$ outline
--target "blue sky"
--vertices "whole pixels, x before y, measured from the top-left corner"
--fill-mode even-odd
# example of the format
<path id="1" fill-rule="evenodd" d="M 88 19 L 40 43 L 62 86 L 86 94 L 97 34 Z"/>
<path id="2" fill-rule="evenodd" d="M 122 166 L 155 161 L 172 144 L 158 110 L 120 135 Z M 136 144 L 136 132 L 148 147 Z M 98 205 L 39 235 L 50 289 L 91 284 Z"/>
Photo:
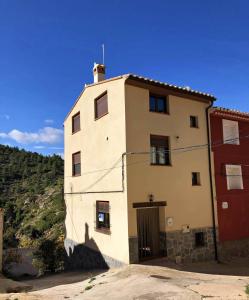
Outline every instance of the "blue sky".
<path id="1" fill-rule="evenodd" d="M 249 20 L 248 16 L 249 1 L 235 0 L 186 1 L 149 0 L 110 0 L 106 1 L 62 0 L 0 0 L 0 143 L 14 145 L 33 151 L 48 154 L 63 152 L 63 120 L 79 94 L 84 84 L 92 82 L 92 69 L 94 61 L 101 62 L 101 44 L 104 43 L 106 52 L 107 78 L 129 72 L 178 85 L 189 86 L 194 89 L 214 94 L 218 98 L 217 105 L 249 112 Z"/>

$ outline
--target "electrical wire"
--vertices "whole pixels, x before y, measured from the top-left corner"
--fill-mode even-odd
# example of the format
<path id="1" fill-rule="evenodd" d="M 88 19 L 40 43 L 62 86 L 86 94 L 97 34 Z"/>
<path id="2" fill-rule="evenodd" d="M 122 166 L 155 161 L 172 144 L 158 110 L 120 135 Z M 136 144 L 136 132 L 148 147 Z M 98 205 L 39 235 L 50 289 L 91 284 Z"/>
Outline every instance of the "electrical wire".
<path id="1" fill-rule="evenodd" d="M 124 165 L 123 158 L 123 154 L 120 159 L 116 162 L 112 168 L 108 168 L 96 170 L 91 171 L 83 173 L 81 175 L 94 173 L 102 171 L 108 171 L 98 179 L 84 190 L 85 191 L 78 192 L 64 193 L 67 194 L 74 194 L 103 193 L 112 193 L 117 192 L 119 193 L 124 191 L 124 185 L 121 190 L 103 191 L 89 191 L 88 189 L 94 186 L 106 176 L 114 169 L 118 168 L 122 168 L 122 186 L 124 183 L 123 184 L 124 176 L 123 178 L 124 167 L 125 167 L 136 164 L 143 163 L 150 161 L 150 159 L 144 160 L 146 161 L 141 161 Z M 167 150 L 146 151 L 140 152 L 135 152 L 125 153 L 126 155 L 131 154 L 135 155 L 142 154 L 154 154 L 158 153 L 163 154 L 169 154 L 173 152 L 180 153 L 197 150 L 201 148 L 203 148 L 203 149 L 207 147 L 215 148 L 217 147 L 224 146 L 224 144 L 229 144 L 238 140 L 238 138 L 234 138 L 230 139 L 226 139 L 226 143 L 219 141 L 214 142 L 210 144 L 210 143 L 185 147 L 175 148 Z M 249 134 L 244 136 L 240 136 L 239 140 L 240 139 L 245 139 L 249 138 Z M 122 165 L 120 166 L 116 166 L 116 165 L 122 158 Z M 69 177 L 73 177 L 71 176 L 66 176 Z"/>
<path id="2" fill-rule="evenodd" d="M 150 152 L 152 151 L 134 152 L 133 154 L 141 155 L 145 154 L 168 153 L 168 154 L 173 153 L 182 153 L 189 152 L 201 149 L 201 148 L 205 149 L 205 148 L 210 146 L 213 148 L 215 148 L 223 146 L 227 144 L 231 144 L 236 141 L 242 139 L 248 139 L 249 135 L 244 135 L 246 136 L 240 136 L 240 138 L 227 139 L 224 144 L 224 141 L 218 141 L 211 143 L 211 146 L 209 143 L 205 144 L 195 145 L 177 148 L 175 148 L 167 150 L 156 151 Z M 118 165 L 120 166 L 116 166 L 108 168 L 98 169 L 86 172 L 81 173 L 81 175 L 85 175 L 99 172 L 113 170 L 113 169 L 122 168 L 122 165 Z M 147 162 L 151 159 L 147 159 L 138 163 Z M 126 164 L 126 167 L 132 165 L 137 163 L 130 163 L 131 164 Z M 73 178 L 73 176 L 64 176 L 67 177 Z M 121 158 L 118 160 L 121 161 Z M 245 165 L 245 166 L 249 166 L 249 165 Z"/>

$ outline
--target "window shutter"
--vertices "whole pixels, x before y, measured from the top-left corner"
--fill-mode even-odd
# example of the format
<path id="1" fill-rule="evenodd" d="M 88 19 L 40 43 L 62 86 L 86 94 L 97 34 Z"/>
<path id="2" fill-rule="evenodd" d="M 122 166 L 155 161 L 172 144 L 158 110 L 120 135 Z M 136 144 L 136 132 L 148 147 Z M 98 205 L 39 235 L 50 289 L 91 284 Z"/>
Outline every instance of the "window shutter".
<path id="1" fill-rule="evenodd" d="M 168 138 L 166 137 L 155 136 L 151 136 L 151 146 L 160 147 L 166 147 L 167 149 L 168 145 Z"/>
<path id="2" fill-rule="evenodd" d="M 105 93 L 105 94 L 96 100 L 96 112 L 95 117 L 98 118 L 106 114 L 107 112 L 108 114 L 108 106 L 107 93 Z"/>
<path id="3" fill-rule="evenodd" d="M 238 123 L 237 121 L 233 121 L 224 119 L 222 120 L 223 124 L 223 142 L 226 144 L 235 144 L 239 145 L 240 144 L 239 137 L 239 130 Z"/>
<path id="4" fill-rule="evenodd" d="M 105 213 L 109 213 L 109 202 L 106 202 L 98 201 L 98 211 L 104 212 Z"/>
<path id="5" fill-rule="evenodd" d="M 226 165 L 226 166 L 227 186 L 228 190 L 237 189 L 243 189 L 243 183 L 242 170 L 240 165 Z"/>
<path id="6" fill-rule="evenodd" d="M 79 131 L 80 129 L 80 113 L 77 113 L 74 117 L 73 115 L 72 122 L 72 131 L 73 133 Z"/>
<path id="7" fill-rule="evenodd" d="M 233 138 L 232 142 L 235 144 L 239 144 L 239 135 L 238 126 L 238 122 L 235 122 L 231 127 L 230 131 L 231 129 L 232 140 Z"/>
<path id="8" fill-rule="evenodd" d="M 79 164 L 81 161 L 80 152 L 73 154 L 73 163 L 75 164 Z"/>

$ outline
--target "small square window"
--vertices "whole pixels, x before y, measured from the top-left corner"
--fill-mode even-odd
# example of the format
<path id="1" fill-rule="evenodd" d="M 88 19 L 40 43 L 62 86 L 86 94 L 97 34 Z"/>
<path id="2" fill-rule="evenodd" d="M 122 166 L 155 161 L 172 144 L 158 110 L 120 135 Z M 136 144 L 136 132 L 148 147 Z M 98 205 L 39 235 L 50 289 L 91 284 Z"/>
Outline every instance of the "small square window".
<path id="1" fill-rule="evenodd" d="M 205 246 L 205 239 L 204 232 L 196 232 L 195 235 L 195 247 L 201 247 Z"/>
<path id="2" fill-rule="evenodd" d="M 162 96 L 150 95 L 150 111 L 153 112 L 164 113 L 164 114 L 168 113 L 168 102 L 166 97 Z"/>
<path id="3" fill-rule="evenodd" d="M 190 127 L 193 128 L 198 128 L 198 117 L 196 116 L 190 116 Z"/>
<path id="4" fill-rule="evenodd" d="M 200 184 L 200 173 L 198 172 L 192 172 L 192 186 L 199 186 Z"/>
<path id="5" fill-rule="evenodd" d="M 105 231 L 110 231 L 110 209 L 109 202 L 107 201 L 97 201 L 96 204 L 96 225 L 97 229 Z"/>
<path id="6" fill-rule="evenodd" d="M 169 137 L 165 136 L 161 136 L 151 135 L 150 138 L 151 158 L 151 164 L 154 165 L 170 165 L 170 158 L 169 141 Z"/>

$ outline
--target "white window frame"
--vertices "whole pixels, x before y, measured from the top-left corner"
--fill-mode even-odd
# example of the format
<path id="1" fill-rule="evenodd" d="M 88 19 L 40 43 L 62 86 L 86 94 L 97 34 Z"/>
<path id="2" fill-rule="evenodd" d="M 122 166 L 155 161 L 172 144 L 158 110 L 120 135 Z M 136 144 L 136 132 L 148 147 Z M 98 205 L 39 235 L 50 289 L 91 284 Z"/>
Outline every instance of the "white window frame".
<path id="1" fill-rule="evenodd" d="M 223 143 L 226 144 L 240 145 L 239 132 L 239 125 L 237 121 L 228 120 L 226 119 L 222 119 L 223 131 Z"/>
<path id="2" fill-rule="evenodd" d="M 237 190 L 241 189 L 242 190 L 244 189 L 243 184 L 243 178 L 241 165 L 226 165 L 226 171 L 227 189 L 230 190 Z M 238 187 L 234 188 L 233 186 L 235 185 L 237 184 L 238 184 Z M 236 184 L 234 182 L 234 180 L 236 180 Z"/>

